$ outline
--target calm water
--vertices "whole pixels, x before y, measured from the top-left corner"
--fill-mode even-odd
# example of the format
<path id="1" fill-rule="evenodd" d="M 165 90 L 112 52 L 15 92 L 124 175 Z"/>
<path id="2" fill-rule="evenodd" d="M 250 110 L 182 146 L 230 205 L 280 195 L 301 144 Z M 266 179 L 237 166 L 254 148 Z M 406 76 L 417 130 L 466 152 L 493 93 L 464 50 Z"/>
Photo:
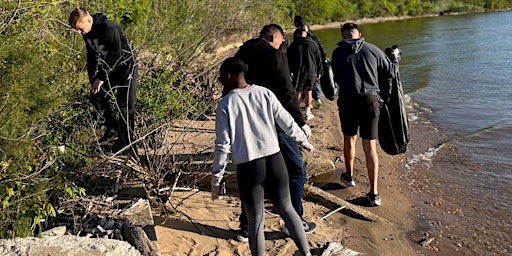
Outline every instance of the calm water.
<path id="1" fill-rule="evenodd" d="M 427 110 L 427 120 L 439 128 L 432 135 L 447 138 L 439 145 L 435 137 L 431 139 L 433 144 L 423 152 L 409 152 L 409 172 L 423 167 L 435 181 L 428 189 L 436 190 L 440 207 L 421 208 L 424 223 L 443 222 L 444 234 L 450 234 L 456 247 L 472 255 L 512 255 L 512 68 L 512 12 L 493 13 L 416 19 L 360 25 L 364 38 L 382 49 L 398 43 L 403 53 L 400 69 L 405 92 L 418 104 L 411 112 Z M 315 31 L 330 56 L 340 38 L 339 29 Z M 443 227 L 432 232 L 443 233 Z"/>

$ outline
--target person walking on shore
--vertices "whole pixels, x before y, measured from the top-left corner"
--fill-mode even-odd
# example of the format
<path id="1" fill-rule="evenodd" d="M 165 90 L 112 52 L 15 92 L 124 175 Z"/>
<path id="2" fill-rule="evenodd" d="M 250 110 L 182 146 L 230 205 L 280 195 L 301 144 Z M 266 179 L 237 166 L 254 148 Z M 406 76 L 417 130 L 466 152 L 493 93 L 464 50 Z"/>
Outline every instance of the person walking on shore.
<path id="1" fill-rule="evenodd" d="M 273 92 L 264 87 L 248 84 L 243 76 L 249 67 L 239 59 L 232 57 L 225 60 L 221 65 L 219 81 L 224 85 L 223 97 L 217 105 L 215 126 L 216 132 L 214 160 L 211 189 L 213 201 L 219 198 L 220 184 L 231 152 L 233 161 L 237 166 L 237 181 L 243 208 L 247 216 L 248 222 L 248 238 L 251 255 L 265 255 L 264 219 L 265 215 L 264 206 L 264 191 L 266 190 L 276 210 L 284 221 L 287 228 L 293 240 L 303 255 L 311 255 L 308 243 L 301 219 L 292 206 L 291 201 L 286 166 L 279 147 L 276 125 L 280 127 L 282 131 L 308 151 L 314 150 L 313 146 L 309 143 L 306 135 L 280 103 Z M 256 105 L 254 99 L 258 100 Z"/>
<path id="2" fill-rule="evenodd" d="M 303 129 L 309 139 L 311 135 L 311 129 L 306 123 L 302 114 L 299 108 L 296 93 L 292 86 L 287 57 L 281 47 L 284 41 L 284 31 L 278 24 L 268 24 L 261 29 L 259 37 L 248 40 L 240 47 L 235 56 L 245 62 L 248 66 L 248 71 L 246 74 L 246 79 L 248 83 L 265 87 L 272 91 L 283 106 L 291 115 L 296 123 Z M 299 146 L 292 138 L 278 128 L 278 138 L 279 144 L 288 172 L 291 197 L 293 207 L 302 219 L 306 233 L 312 233 L 316 229 L 316 225 L 303 219 L 302 196 L 306 178 L 306 170 Z M 243 207 L 240 217 L 240 225 L 241 229 L 237 239 L 240 241 L 247 241 L 247 218 Z M 253 104 L 259 104 L 257 101 Z"/>
<path id="3" fill-rule="evenodd" d="M 294 30 L 294 39 L 288 49 L 287 54 L 290 70 L 292 74 L 292 83 L 295 88 L 299 103 L 304 99 L 305 105 L 305 110 L 306 120 L 310 120 L 314 118 L 312 111 L 312 92 L 322 71 L 322 64 L 321 55 L 316 43 L 308 36 L 306 30 L 302 28 Z"/>
<path id="4" fill-rule="evenodd" d="M 367 195 L 370 206 L 381 206 L 381 198 L 378 192 L 378 170 L 379 164 L 376 141 L 378 137 L 378 124 L 381 106 L 380 91 L 378 82 L 380 77 L 394 78 L 398 73 L 399 64 L 398 59 L 399 50 L 393 51 L 391 61 L 384 52 L 375 46 L 365 41 L 358 28 L 357 24 L 349 22 L 344 24 L 341 28 L 342 41 L 338 43 L 338 47 L 334 50 L 332 58 L 332 65 L 335 81 L 339 86 L 338 108 L 342 131 L 344 135 L 344 152 L 346 172 L 341 175 L 340 180 L 346 186 L 356 186 L 353 178 L 355 153 L 355 146 L 358 130 L 361 138 L 366 161 L 370 185 L 370 190 Z"/>
<path id="5" fill-rule="evenodd" d="M 314 32 L 310 30 L 309 25 L 306 24 L 303 19 L 302 16 L 298 15 L 294 17 L 294 24 L 297 30 L 298 29 L 302 28 L 303 29 L 307 32 L 307 36 L 309 37 L 316 43 L 321 55 L 321 61 L 322 65 L 325 65 L 328 60 L 326 54 L 325 49 L 322 44 L 318 37 L 314 34 Z M 318 108 L 322 105 L 321 96 L 321 88 L 320 83 L 317 79 L 315 86 L 312 91 L 313 103 L 314 108 Z M 323 69 L 324 73 L 326 70 L 324 67 Z"/>
<path id="6" fill-rule="evenodd" d="M 69 20 L 69 25 L 83 37 L 86 46 L 87 54 L 87 70 L 91 86 L 90 101 L 104 121 L 105 132 L 100 141 L 105 141 L 119 133 L 112 150 L 116 151 L 121 150 L 133 142 L 135 102 L 136 100 L 136 82 L 138 74 L 138 66 L 128 39 L 119 25 L 112 21 L 108 20 L 104 14 L 98 13 L 91 15 L 85 8 L 76 8 L 70 13 Z M 116 102 L 119 109 L 119 118 L 114 117 L 109 102 L 115 90 L 116 92 Z"/>

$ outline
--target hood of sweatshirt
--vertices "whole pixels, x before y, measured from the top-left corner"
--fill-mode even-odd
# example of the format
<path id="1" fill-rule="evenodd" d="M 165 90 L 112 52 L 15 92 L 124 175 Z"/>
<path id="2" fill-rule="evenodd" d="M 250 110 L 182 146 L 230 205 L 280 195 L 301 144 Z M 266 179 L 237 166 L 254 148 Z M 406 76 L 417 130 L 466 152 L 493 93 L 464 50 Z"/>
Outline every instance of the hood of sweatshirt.
<path id="1" fill-rule="evenodd" d="M 93 18 L 93 22 L 91 30 L 94 34 L 96 28 L 97 28 L 103 25 L 107 20 L 107 16 L 106 16 L 102 13 L 96 13 L 91 15 Z"/>
<path id="2" fill-rule="evenodd" d="M 338 43 L 338 46 L 346 50 L 347 51 L 354 53 L 358 53 L 362 48 L 362 47 L 365 43 L 365 41 L 363 37 L 362 37 L 358 39 L 350 39 L 344 40 Z"/>

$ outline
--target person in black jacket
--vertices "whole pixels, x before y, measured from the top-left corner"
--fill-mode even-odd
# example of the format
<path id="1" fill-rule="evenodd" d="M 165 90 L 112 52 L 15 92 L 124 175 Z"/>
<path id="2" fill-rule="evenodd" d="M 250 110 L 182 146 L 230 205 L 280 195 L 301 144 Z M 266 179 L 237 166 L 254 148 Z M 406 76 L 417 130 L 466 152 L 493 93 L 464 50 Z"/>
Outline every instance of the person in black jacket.
<path id="1" fill-rule="evenodd" d="M 292 83 L 296 91 L 299 102 L 303 100 L 305 101 L 305 108 L 306 120 L 311 120 L 314 116 L 311 111 L 312 101 L 312 90 L 322 71 L 322 62 L 321 55 L 316 43 L 309 37 L 304 29 L 296 29 L 294 32 L 294 40 L 289 47 L 287 53 L 287 58 L 288 56 L 290 70 L 292 74 Z"/>
<path id="2" fill-rule="evenodd" d="M 319 39 L 308 26 L 300 15 L 296 15 L 294 19 L 294 24 L 297 29 L 304 29 L 307 33 L 308 37 L 310 37 L 317 45 L 321 55 L 322 65 L 327 65 L 325 64 L 329 61 L 326 54 L 325 49 Z M 313 90 L 312 94 L 314 102 L 313 103 L 314 107 L 317 108 L 321 105 L 322 105 L 321 96 L 320 82 L 317 81 L 315 84 L 315 88 Z M 326 68 L 323 68 L 323 71 L 326 71 Z"/>
<path id="3" fill-rule="evenodd" d="M 136 83 L 138 70 L 138 66 L 128 39 L 119 25 L 112 21 L 108 20 L 104 14 L 100 13 L 91 15 L 85 8 L 76 8 L 70 13 L 69 20 L 69 25 L 80 34 L 81 34 L 85 42 L 87 53 L 87 69 L 91 88 L 90 101 L 95 108 L 99 113 L 104 121 L 103 125 L 106 127 L 105 132 L 100 141 L 105 141 L 118 134 L 118 138 L 115 142 L 113 150 L 117 151 L 122 149 L 129 145 L 133 142 L 134 120 L 136 93 Z M 109 102 L 115 90 L 116 94 L 116 101 L 119 112 L 118 120 L 113 114 Z"/>
<path id="4" fill-rule="evenodd" d="M 246 81 L 250 84 L 256 84 L 270 89 L 276 96 L 285 109 L 291 114 L 295 121 L 304 131 L 309 138 L 311 135 L 311 129 L 306 123 L 302 114 L 299 108 L 296 93 L 292 86 L 288 62 L 286 55 L 281 47 L 285 41 L 283 28 L 276 24 L 270 24 L 265 26 L 261 29 L 259 37 L 248 40 L 240 47 L 235 56 L 248 64 L 248 70 L 246 74 Z M 292 204 L 299 216 L 303 218 L 302 198 L 303 190 L 306 179 L 306 172 L 305 165 L 298 144 L 290 137 L 281 131 L 278 131 L 279 144 L 284 158 L 289 175 L 289 182 Z M 237 239 L 240 241 L 248 241 L 247 236 L 247 218 L 243 209 L 240 218 L 240 225 L 241 229 Z M 316 227 L 314 223 L 303 220 L 306 233 L 313 233 Z"/>

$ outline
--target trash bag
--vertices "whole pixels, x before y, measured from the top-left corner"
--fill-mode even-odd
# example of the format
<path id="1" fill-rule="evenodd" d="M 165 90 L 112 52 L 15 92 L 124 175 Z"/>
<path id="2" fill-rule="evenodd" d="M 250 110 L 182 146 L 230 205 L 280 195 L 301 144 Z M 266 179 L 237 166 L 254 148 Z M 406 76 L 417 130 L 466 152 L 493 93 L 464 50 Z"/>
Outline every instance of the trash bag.
<path id="1" fill-rule="evenodd" d="M 387 78 L 379 78 L 380 96 L 383 101 L 383 105 L 381 110 L 378 127 L 378 138 L 380 146 L 388 155 L 395 155 L 405 153 L 410 139 L 408 119 L 406 111 L 403 89 L 399 74 L 397 74 L 396 78 L 391 79 Z M 391 48 L 387 48 L 385 52 L 389 55 Z M 394 47 L 398 48 L 398 46 L 392 46 Z"/>
<path id="2" fill-rule="evenodd" d="M 323 72 L 320 78 L 320 84 L 322 92 L 327 99 L 331 101 L 333 101 L 336 95 L 337 97 L 338 93 L 338 86 L 334 81 L 334 77 L 331 65 L 329 59 L 326 58 L 323 64 Z"/>

